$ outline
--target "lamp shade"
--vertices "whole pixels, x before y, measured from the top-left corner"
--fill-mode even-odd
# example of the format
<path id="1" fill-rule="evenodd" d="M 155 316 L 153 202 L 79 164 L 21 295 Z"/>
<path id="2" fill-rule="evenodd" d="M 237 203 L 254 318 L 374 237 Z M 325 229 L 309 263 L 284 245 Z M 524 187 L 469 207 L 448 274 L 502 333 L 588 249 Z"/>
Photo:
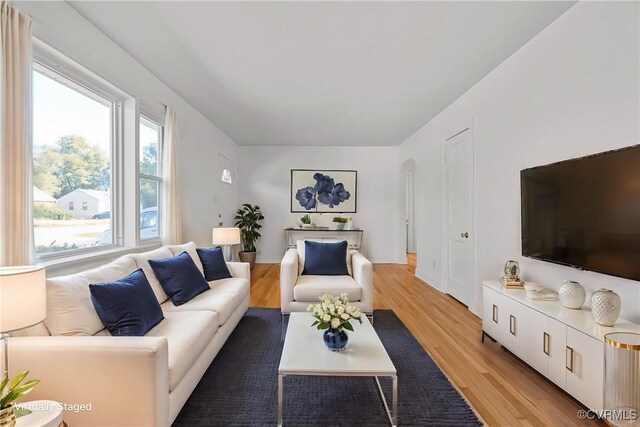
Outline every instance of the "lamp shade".
<path id="1" fill-rule="evenodd" d="M 10 332 L 32 326 L 44 320 L 46 316 L 46 284 L 44 267 L 36 266 L 22 266 L 18 267 L 0 267 L 0 332 Z"/>
<path id="2" fill-rule="evenodd" d="M 212 243 L 215 245 L 231 245 L 240 243 L 240 228 L 214 228 L 212 235 Z"/>

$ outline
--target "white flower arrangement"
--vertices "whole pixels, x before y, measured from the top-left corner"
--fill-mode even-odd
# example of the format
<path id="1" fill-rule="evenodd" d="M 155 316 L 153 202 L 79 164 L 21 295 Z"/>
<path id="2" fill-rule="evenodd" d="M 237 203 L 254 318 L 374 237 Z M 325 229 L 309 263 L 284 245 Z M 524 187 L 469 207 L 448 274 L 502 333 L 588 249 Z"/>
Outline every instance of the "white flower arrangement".
<path id="1" fill-rule="evenodd" d="M 307 311 L 317 320 L 310 326 L 316 326 L 320 330 L 332 328 L 340 330 L 345 329 L 353 331 L 351 320 L 356 320 L 362 325 L 362 313 L 354 306 L 348 304 L 348 295 L 344 293 L 339 296 L 335 297 L 329 294 L 325 294 L 320 297 L 320 303 L 316 304 L 312 304 L 308 306 Z"/>

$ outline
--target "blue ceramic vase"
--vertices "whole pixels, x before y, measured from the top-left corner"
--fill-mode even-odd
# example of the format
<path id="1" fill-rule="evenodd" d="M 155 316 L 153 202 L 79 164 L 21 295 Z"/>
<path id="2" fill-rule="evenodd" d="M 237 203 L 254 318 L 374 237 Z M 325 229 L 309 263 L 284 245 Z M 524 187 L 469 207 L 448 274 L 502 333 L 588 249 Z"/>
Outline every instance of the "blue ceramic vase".
<path id="1" fill-rule="evenodd" d="M 338 352 L 343 351 L 346 347 L 348 343 L 348 336 L 345 330 L 341 330 L 330 328 L 324 331 L 323 338 L 325 344 L 329 350 Z"/>

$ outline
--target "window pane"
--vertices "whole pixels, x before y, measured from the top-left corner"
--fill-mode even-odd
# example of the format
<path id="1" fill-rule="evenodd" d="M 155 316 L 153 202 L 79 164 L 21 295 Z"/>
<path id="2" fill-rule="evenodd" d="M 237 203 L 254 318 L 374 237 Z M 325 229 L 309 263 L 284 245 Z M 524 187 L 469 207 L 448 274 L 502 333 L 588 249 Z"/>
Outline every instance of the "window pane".
<path id="1" fill-rule="evenodd" d="M 160 184 L 157 180 L 144 179 L 140 179 L 140 240 L 155 238 L 160 235 L 158 209 L 159 204 Z"/>
<path id="2" fill-rule="evenodd" d="M 140 122 L 140 127 L 139 131 L 140 135 L 140 172 L 143 174 L 155 176 L 160 176 L 159 149 L 161 138 L 162 136 L 161 127 L 141 117 Z"/>
<path id="3" fill-rule="evenodd" d="M 72 89 L 73 84 L 56 75 L 47 76 L 37 71 L 33 71 L 33 109 L 34 173 L 33 177 L 34 191 L 33 207 L 36 254 L 66 251 L 113 242 L 109 230 L 111 226 L 111 153 L 112 103 L 88 92 Z"/>

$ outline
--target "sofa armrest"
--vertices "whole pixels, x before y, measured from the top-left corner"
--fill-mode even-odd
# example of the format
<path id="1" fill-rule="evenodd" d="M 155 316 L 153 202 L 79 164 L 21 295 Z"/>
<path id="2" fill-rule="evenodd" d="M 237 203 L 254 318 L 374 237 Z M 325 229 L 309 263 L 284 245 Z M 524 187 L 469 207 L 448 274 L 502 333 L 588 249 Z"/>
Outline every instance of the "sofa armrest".
<path id="1" fill-rule="evenodd" d="M 25 399 L 36 400 L 41 399 L 54 400 L 67 405 L 89 405 L 82 410 L 78 407 L 64 411 L 64 420 L 68 425 L 97 426 L 169 426 L 169 390 L 168 345 L 166 337 L 60 336 L 14 337 L 9 340 L 10 366 L 13 375 L 24 370 L 30 370 L 29 378 L 42 380 Z"/>
<path id="2" fill-rule="evenodd" d="M 362 303 L 364 313 L 373 313 L 373 272 L 372 263 L 363 255 L 359 252 L 352 253 L 352 271 L 354 280 L 361 286 L 362 290 L 361 305 Z"/>
<path id="3" fill-rule="evenodd" d="M 227 266 L 231 275 L 235 278 L 242 278 L 248 280 L 250 283 L 250 264 L 243 262 L 226 262 Z"/>
<path id="4" fill-rule="evenodd" d="M 289 304 L 294 301 L 293 290 L 298 278 L 298 254 L 296 249 L 292 248 L 287 250 L 281 262 L 280 269 L 280 285 L 281 309 L 283 313 L 287 313 L 291 310 L 288 309 Z"/>

